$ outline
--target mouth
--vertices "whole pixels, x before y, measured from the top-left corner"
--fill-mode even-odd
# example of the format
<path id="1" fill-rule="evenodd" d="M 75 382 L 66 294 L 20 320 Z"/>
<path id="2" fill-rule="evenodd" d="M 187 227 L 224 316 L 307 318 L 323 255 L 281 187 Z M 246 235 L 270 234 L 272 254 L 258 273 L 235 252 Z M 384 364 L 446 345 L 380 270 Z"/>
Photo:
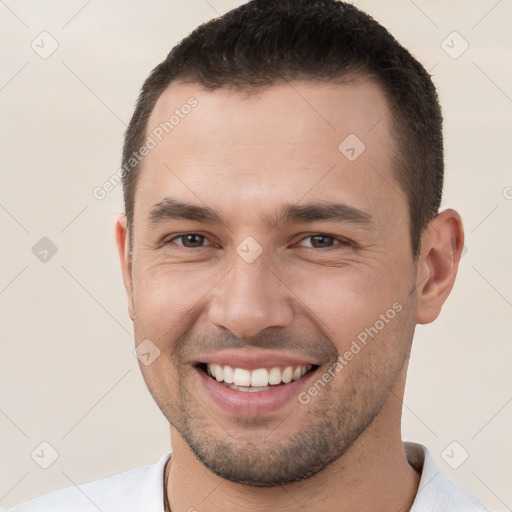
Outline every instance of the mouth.
<path id="1" fill-rule="evenodd" d="M 308 376 L 318 368 L 318 365 L 306 364 L 283 366 L 272 366 L 253 369 L 232 366 L 227 364 L 207 363 L 199 363 L 197 367 L 211 379 L 231 390 L 242 392 L 257 393 L 271 391 L 283 387 L 300 380 Z"/>

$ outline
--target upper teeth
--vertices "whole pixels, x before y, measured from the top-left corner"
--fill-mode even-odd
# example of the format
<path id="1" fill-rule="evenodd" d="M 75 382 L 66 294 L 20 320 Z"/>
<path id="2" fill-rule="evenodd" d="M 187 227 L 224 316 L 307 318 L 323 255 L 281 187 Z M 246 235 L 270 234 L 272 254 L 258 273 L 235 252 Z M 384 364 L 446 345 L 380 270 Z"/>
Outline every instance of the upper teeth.
<path id="1" fill-rule="evenodd" d="M 300 379 L 311 367 L 311 365 L 288 366 L 283 369 L 279 367 L 273 367 L 269 369 L 263 368 L 256 369 L 252 371 L 242 368 L 234 368 L 228 365 L 211 364 L 207 363 L 207 372 L 218 381 L 239 386 L 264 387 L 279 384 L 282 382 L 286 384 L 294 380 Z"/>

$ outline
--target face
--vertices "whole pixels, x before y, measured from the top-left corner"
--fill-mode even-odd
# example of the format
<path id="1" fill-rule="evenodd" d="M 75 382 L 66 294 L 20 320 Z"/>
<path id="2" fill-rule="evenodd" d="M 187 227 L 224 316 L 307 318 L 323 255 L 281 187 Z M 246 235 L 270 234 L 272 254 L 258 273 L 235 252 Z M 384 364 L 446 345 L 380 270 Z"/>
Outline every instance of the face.
<path id="1" fill-rule="evenodd" d="M 415 324 L 415 266 L 411 251 L 408 210 L 405 197 L 393 174 L 390 160 L 394 145 L 386 101 L 379 87 L 370 81 L 357 80 L 340 85 L 303 82 L 273 86 L 251 96 L 223 89 L 208 93 L 195 85 L 173 84 L 161 95 L 150 118 L 147 132 L 158 143 L 147 154 L 136 192 L 131 260 L 125 254 L 124 271 L 137 344 L 159 357 L 140 366 L 151 394 L 173 427 L 173 434 L 184 440 L 204 465 L 223 478 L 252 485 L 277 485 L 306 478 L 322 470 L 346 452 L 382 411 L 405 371 Z M 180 114 L 166 134 L 161 128 L 178 109 Z"/>

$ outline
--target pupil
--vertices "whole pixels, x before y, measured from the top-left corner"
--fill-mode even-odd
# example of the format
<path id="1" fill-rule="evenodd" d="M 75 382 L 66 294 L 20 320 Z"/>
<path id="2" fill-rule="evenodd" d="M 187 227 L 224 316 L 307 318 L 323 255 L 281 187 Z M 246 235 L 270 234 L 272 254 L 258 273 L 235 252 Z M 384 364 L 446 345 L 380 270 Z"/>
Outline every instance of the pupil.
<path id="1" fill-rule="evenodd" d="M 324 236 L 318 235 L 313 237 L 312 236 L 313 240 L 318 240 L 318 239 L 326 241 L 327 239 L 327 242 L 325 243 L 320 242 L 320 246 L 322 247 L 324 246 L 328 246 L 332 239 L 332 237 L 328 236 Z M 313 245 L 315 245 L 314 243 Z"/>
<path id="2" fill-rule="evenodd" d="M 192 234 L 184 236 L 187 243 L 190 242 L 195 246 L 196 245 L 201 245 L 203 237 L 202 235 Z M 194 239 L 196 239 L 196 242 L 194 242 Z"/>

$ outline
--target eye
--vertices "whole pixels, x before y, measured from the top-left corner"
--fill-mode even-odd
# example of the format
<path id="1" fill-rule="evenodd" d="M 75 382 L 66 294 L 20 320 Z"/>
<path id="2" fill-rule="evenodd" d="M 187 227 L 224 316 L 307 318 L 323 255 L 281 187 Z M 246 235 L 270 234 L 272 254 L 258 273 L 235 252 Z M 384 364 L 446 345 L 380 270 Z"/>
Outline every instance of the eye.
<path id="1" fill-rule="evenodd" d="M 176 243 L 176 240 L 180 240 L 183 242 L 176 245 L 181 245 L 186 248 L 194 248 L 203 247 L 203 243 L 208 240 L 205 236 L 197 233 L 183 233 L 185 234 L 180 234 L 169 239 L 164 243 L 168 244 L 172 243 Z M 213 245 L 209 243 L 205 245 Z"/>
<path id="2" fill-rule="evenodd" d="M 349 241 L 343 238 L 336 237 L 332 235 L 318 233 L 316 234 L 309 235 L 301 240 L 298 245 L 303 247 L 307 247 L 318 250 L 325 249 L 334 249 L 352 245 Z M 188 249 L 191 249 L 214 245 L 207 237 L 198 233 L 182 233 L 166 240 L 164 244 L 176 244 Z M 302 245 L 309 240 L 310 241 L 309 245 Z"/>
<path id="3" fill-rule="evenodd" d="M 335 237 L 331 235 L 323 234 L 314 234 L 308 236 L 301 241 L 300 245 L 307 240 L 311 240 L 311 245 L 308 246 L 314 249 L 325 249 L 336 248 L 336 245 L 343 247 L 351 245 L 349 241 L 345 239 Z M 337 244 L 333 246 L 337 241 Z"/>

